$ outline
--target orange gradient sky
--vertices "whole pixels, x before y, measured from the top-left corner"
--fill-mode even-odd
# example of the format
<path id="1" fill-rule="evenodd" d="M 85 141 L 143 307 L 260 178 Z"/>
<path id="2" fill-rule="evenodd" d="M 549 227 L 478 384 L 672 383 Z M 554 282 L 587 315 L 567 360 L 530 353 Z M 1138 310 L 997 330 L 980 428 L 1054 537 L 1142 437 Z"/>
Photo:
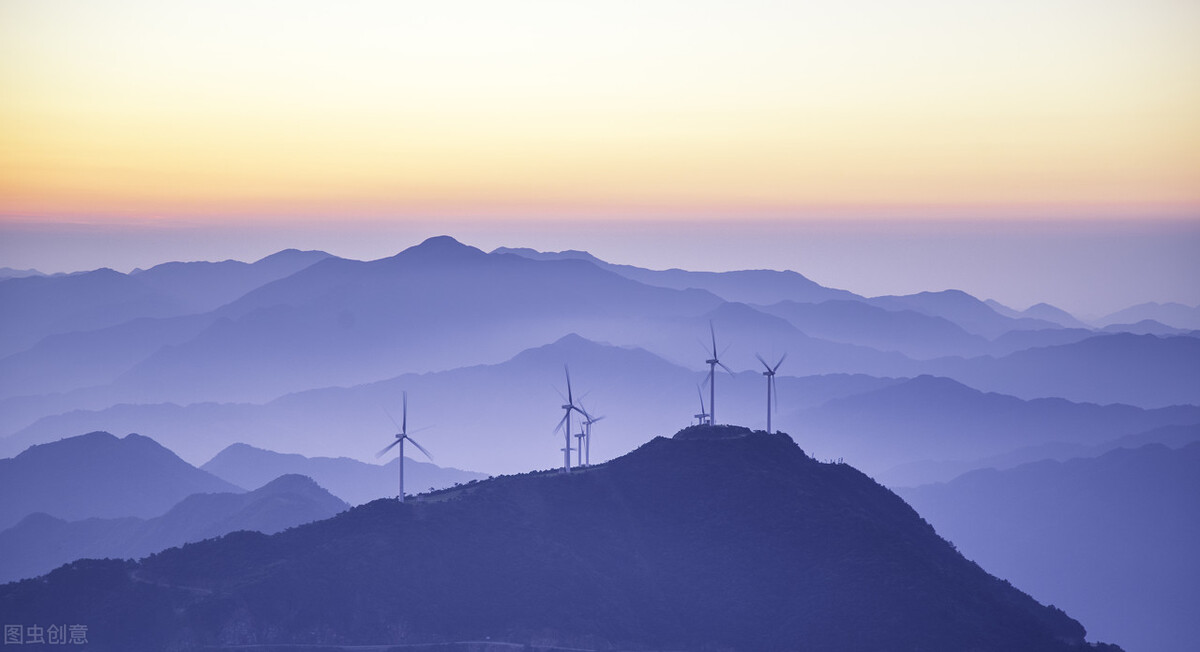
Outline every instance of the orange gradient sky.
<path id="1" fill-rule="evenodd" d="M 1196 219 L 1200 201 L 1200 4 L 1192 0 L 1055 0 L 867 2 L 568 2 L 549 0 L 402 2 L 231 2 L 7 0 L 0 5 L 0 221 L 241 220 L 437 217 L 766 217 L 918 215 L 1159 216 Z"/>

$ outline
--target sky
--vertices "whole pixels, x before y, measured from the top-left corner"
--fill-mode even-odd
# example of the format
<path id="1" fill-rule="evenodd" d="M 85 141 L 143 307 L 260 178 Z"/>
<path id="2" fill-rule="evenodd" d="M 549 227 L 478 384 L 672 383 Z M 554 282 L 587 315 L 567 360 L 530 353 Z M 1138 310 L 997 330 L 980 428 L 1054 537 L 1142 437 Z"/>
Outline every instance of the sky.
<path id="1" fill-rule="evenodd" d="M 958 287 L 1022 307 L 1043 300 L 1082 312 L 1102 312 L 1145 300 L 1199 302 L 1200 204 L 1200 4 L 1190 0 L 1014 0 L 878 2 L 543 1 L 343 2 L 4 0 L 0 13 L 0 265 L 66 271 L 105 265 L 120 269 L 179 259 L 247 258 L 290 245 L 358 258 L 390 254 L 425 236 L 447 232 L 470 244 L 589 249 L 607 259 L 653 267 L 786 267 L 864 294 Z"/>

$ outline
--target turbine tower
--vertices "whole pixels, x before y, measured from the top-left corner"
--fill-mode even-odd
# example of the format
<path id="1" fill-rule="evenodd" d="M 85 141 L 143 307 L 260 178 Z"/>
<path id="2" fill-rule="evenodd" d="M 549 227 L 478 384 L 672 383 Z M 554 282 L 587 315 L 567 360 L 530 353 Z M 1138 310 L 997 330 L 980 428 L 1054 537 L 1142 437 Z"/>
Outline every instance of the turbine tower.
<path id="1" fill-rule="evenodd" d="M 570 444 L 571 433 L 570 422 L 571 412 L 576 411 L 588 418 L 587 413 L 574 403 L 568 368 L 564 363 L 564 369 L 568 391 L 565 399 L 567 402 L 561 406 L 565 413 L 563 418 L 555 429 L 555 433 L 564 429 L 565 441 L 563 450 L 564 456 L 564 462 L 563 471 L 568 474 L 570 470 L 570 452 L 573 450 Z"/>
<path id="2" fill-rule="evenodd" d="M 757 359 L 761 362 L 766 370 L 762 374 L 767 377 L 767 431 L 770 435 L 772 431 L 771 423 L 772 405 L 772 395 L 775 394 L 776 402 L 775 408 L 777 411 L 777 398 L 775 380 L 775 375 L 777 370 L 787 356 L 786 352 L 772 368 L 760 355 L 756 354 Z"/>
<path id="3" fill-rule="evenodd" d="M 710 415 L 707 413 L 703 402 L 702 387 L 701 385 L 697 385 L 698 396 L 701 409 L 700 413 L 693 415 L 698 421 L 697 425 L 705 425 Z"/>
<path id="4" fill-rule="evenodd" d="M 710 366 L 710 372 L 708 378 L 710 386 L 709 421 L 709 425 L 715 425 L 715 370 L 718 365 L 733 377 L 733 373 L 722 363 L 718 359 L 715 330 L 710 319 L 710 332 L 712 340 L 712 357 L 705 362 Z"/>
<path id="5" fill-rule="evenodd" d="M 432 455 L 417 442 L 408 435 L 406 430 L 407 420 L 407 393 L 403 391 L 403 403 L 402 422 L 398 425 L 390 414 L 387 414 L 399 431 L 395 436 L 395 441 L 377 453 L 376 458 L 381 457 L 394 447 L 399 446 L 399 491 L 398 500 L 404 503 L 404 444 L 405 440 L 410 442 L 428 458 L 432 461 Z"/>

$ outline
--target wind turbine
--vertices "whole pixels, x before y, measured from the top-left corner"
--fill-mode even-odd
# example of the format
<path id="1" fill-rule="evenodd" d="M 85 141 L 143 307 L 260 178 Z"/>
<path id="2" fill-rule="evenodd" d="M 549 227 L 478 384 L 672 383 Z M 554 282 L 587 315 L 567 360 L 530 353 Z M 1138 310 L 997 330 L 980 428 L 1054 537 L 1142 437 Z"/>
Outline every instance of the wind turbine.
<path id="1" fill-rule="evenodd" d="M 771 433 L 772 394 L 776 394 L 776 411 L 777 409 L 777 398 L 775 380 L 775 375 L 777 370 L 787 356 L 786 352 L 772 368 L 760 355 L 756 354 L 757 359 L 762 363 L 766 370 L 762 374 L 767 377 L 767 432 Z"/>
<path id="2" fill-rule="evenodd" d="M 405 440 L 409 441 L 428 458 L 432 461 L 432 455 L 417 442 L 408 435 L 406 430 L 407 418 L 407 392 L 403 392 L 403 405 L 402 422 L 398 425 L 389 412 L 388 416 L 399 431 L 395 436 L 395 441 L 377 453 L 376 458 L 381 457 L 394 447 L 399 446 L 399 501 L 404 503 L 404 444 Z"/>
<path id="3" fill-rule="evenodd" d="M 576 467 L 584 467 L 584 458 L 585 440 L 587 436 L 586 429 L 586 418 L 580 418 L 579 423 L 579 432 L 575 435 L 574 435 L 577 440 L 577 452 Z"/>
<path id="4" fill-rule="evenodd" d="M 584 408 L 581 400 L 580 409 L 585 416 L 582 425 L 585 431 L 584 437 L 581 444 L 584 450 L 583 460 L 585 465 L 590 466 L 590 446 L 591 428 L 593 424 L 605 418 L 603 415 L 594 417 L 589 414 Z"/>
<path id="5" fill-rule="evenodd" d="M 710 372 L 708 378 L 710 386 L 709 421 L 709 425 L 715 425 L 715 370 L 718 365 L 733 377 L 733 372 L 727 367 L 719 361 L 717 351 L 715 336 L 715 330 L 710 319 L 710 333 L 712 337 L 712 357 L 705 362 L 710 365 Z"/>
<path id="6" fill-rule="evenodd" d="M 698 425 L 705 425 L 710 415 L 705 411 L 705 407 L 703 400 L 701 385 L 697 385 L 698 396 L 700 403 L 701 410 L 699 414 L 692 415 L 698 420 Z"/>
<path id="7" fill-rule="evenodd" d="M 565 398 L 567 402 L 561 406 L 565 413 L 563 418 L 555 429 L 555 433 L 564 429 L 565 441 L 563 450 L 564 456 L 564 464 L 563 468 L 564 472 L 569 473 L 570 469 L 570 452 L 573 450 L 570 444 L 571 432 L 571 426 L 570 419 L 572 411 L 576 411 L 585 416 L 590 418 L 588 414 L 574 403 L 568 368 L 564 363 L 564 370 L 566 378 L 568 392 Z"/>

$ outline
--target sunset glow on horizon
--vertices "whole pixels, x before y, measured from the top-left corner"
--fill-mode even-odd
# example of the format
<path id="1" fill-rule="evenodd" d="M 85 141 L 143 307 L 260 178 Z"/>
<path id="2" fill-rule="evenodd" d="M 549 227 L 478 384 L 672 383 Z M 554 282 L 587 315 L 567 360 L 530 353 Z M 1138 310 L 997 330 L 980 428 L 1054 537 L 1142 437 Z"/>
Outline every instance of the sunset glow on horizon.
<path id="1" fill-rule="evenodd" d="M 0 4 L 0 265 L 64 272 L 107 266 L 126 271 L 173 260 L 255 259 L 287 247 L 312 248 L 359 259 L 388 256 L 431 235 L 450 234 L 472 245 L 586 249 L 612 262 L 717 271 L 753 267 L 793 269 L 836 287 L 877 294 L 956 287 L 1017 306 L 1046 301 L 1095 315 L 1146 300 L 1200 302 L 1200 133 L 1200 3 L 1187 0 L 1100 0 L 745 2 L 379 1 L 9 0 Z"/>
<path id="2" fill-rule="evenodd" d="M 1196 217 L 1200 208 L 1200 4 L 1179 1 L 958 3 L 927 0 L 901 8 L 893 3 L 675 3 L 449 2 L 445 3 L 79 2 L 5 2 L 0 22 L 0 221 L 107 221 L 150 218 L 232 220 L 423 217 L 758 218 L 922 216 Z"/>

